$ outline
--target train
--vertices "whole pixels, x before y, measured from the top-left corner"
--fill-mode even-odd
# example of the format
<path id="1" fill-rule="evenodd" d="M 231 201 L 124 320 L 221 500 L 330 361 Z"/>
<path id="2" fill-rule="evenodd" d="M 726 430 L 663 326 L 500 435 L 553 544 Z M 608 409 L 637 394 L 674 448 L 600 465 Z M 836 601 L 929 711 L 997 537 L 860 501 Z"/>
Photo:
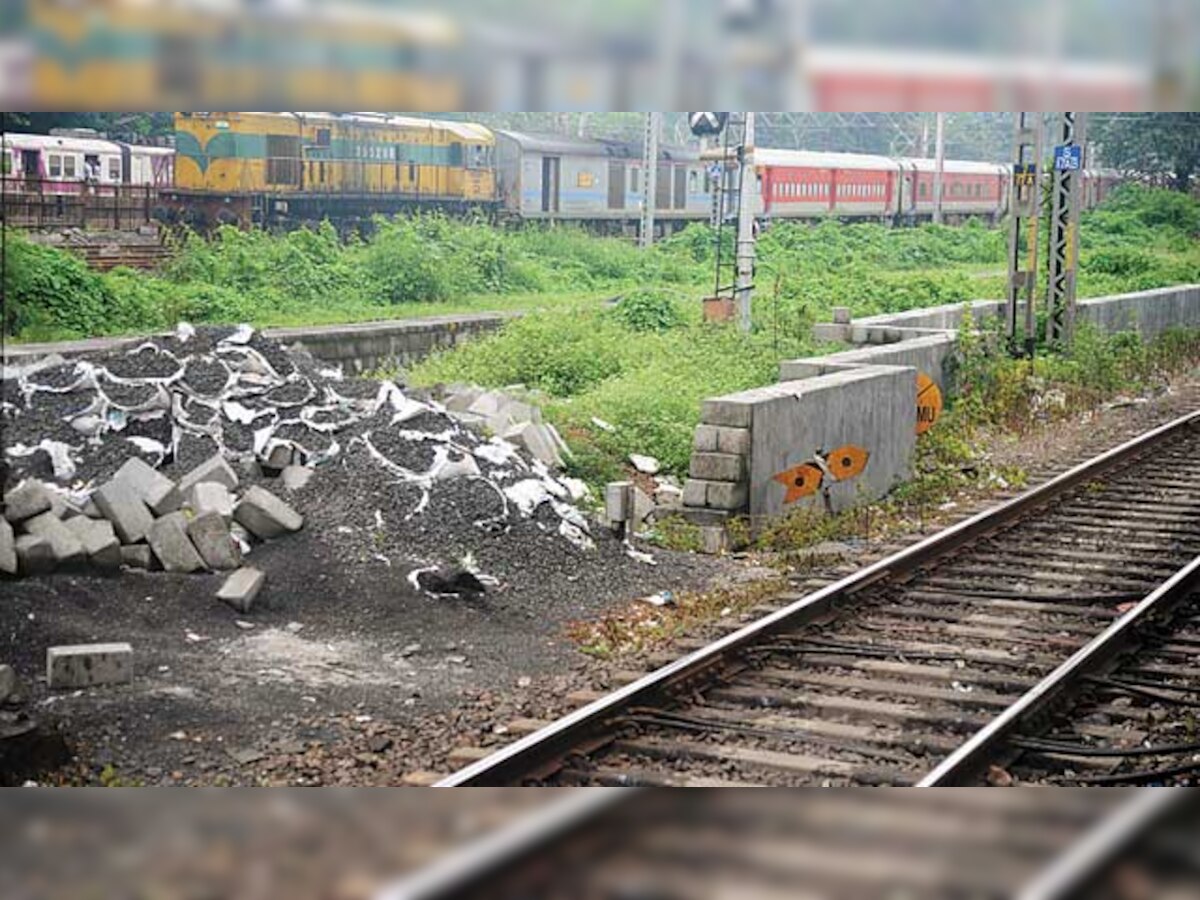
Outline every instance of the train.
<path id="1" fill-rule="evenodd" d="M 175 115 L 174 148 L 142 147 L 85 136 L 8 135 L 4 140 L 4 173 L 9 184 L 40 182 L 43 191 L 74 191 L 119 184 L 148 185 L 157 189 L 156 215 L 202 228 L 216 223 L 286 227 L 325 219 L 358 222 L 374 214 L 438 209 L 452 213 L 480 212 L 505 221 L 578 223 L 603 233 L 636 235 L 648 180 L 639 143 L 531 134 L 458 121 L 370 113 L 272 112 L 180 112 Z M 833 218 L 909 225 L 933 218 L 936 163 L 929 159 L 754 147 L 747 151 L 754 216 L 761 228 L 779 220 Z M 655 220 L 660 234 L 732 213 L 729 202 L 739 180 L 736 163 L 718 151 L 668 145 L 661 146 L 655 169 Z M 942 215 L 948 223 L 975 217 L 997 221 L 1007 212 L 1013 170 L 1002 164 L 947 159 L 942 172 Z M 1083 203 L 1089 208 L 1101 202 L 1122 178 L 1113 170 L 1091 169 L 1084 171 Z"/>

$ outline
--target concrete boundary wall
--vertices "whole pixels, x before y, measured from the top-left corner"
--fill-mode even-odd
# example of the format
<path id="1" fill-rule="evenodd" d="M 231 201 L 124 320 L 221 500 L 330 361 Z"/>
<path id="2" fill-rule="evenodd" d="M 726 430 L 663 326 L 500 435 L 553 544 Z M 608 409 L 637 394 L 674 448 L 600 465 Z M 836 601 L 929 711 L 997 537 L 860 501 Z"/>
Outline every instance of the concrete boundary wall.
<path id="1" fill-rule="evenodd" d="M 910 476 L 920 414 L 954 390 L 957 337 L 966 310 L 977 323 L 1003 315 L 1004 301 L 984 300 L 815 325 L 817 339 L 853 344 L 853 349 L 780 363 L 780 383 L 704 401 L 684 497 L 684 517 L 701 527 L 704 547 L 711 550 L 727 545 L 726 525 L 731 517 L 749 517 L 752 527 L 796 509 L 811 508 L 835 513 L 858 502 L 878 499 Z M 1149 341 L 1172 327 L 1200 328 L 1200 285 L 1187 285 L 1078 301 L 1077 321 L 1092 324 L 1107 334 L 1132 329 Z M 937 388 L 932 391 L 920 376 L 926 375 Z"/>
<path id="2" fill-rule="evenodd" d="M 286 345 L 298 344 L 323 363 L 341 366 L 349 376 L 387 365 L 409 366 L 439 350 L 451 348 L 496 330 L 517 314 L 510 313 L 486 313 L 442 316 L 340 325 L 264 329 L 263 334 Z M 58 354 L 68 358 L 96 352 L 108 352 L 126 347 L 130 348 L 145 340 L 147 336 L 136 336 L 35 344 L 9 344 L 4 349 L 4 359 L 16 361 Z"/>

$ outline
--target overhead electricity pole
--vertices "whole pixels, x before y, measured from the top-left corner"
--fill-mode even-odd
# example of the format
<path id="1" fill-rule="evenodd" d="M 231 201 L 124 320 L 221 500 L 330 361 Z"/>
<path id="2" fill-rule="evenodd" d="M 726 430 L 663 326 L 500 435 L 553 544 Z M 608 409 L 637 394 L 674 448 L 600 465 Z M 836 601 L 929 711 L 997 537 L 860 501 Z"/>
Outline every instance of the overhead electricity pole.
<path id="1" fill-rule="evenodd" d="M 655 208 L 657 193 L 657 177 L 659 138 L 662 120 L 662 112 L 649 112 L 646 117 L 643 151 L 643 197 L 639 238 L 639 245 L 643 248 L 648 248 L 653 244 L 655 225 Z"/>
<path id="2" fill-rule="evenodd" d="M 934 197 L 933 224 L 942 224 L 943 206 L 943 178 L 945 159 L 944 133 L 945 113 L 939 112 L 936 115 L 935 142 L 935 167 L 933 185 Z"/>
<path id="3" fill-rule="evenodd" d="M 1055 132 L 1055 139 L 1049 245 L 1049 277 L 1047 295 L 1047 342 L 1052 346 L 1069 346 L 1074 336 L 1078 242 L 1078 230 L 1084 169 L 1089 161 L 1085 158 L 1086 138 L 1086 113 L 1063 112 L 1060 117 Z"/>
<path id="4" fill-rule="evenodd" d="M 1010 216 L 1006 318 L 1006 329 L 1011 348 L 1016 352 L 1020 303 L 1024 300 L 1024 347 L 1026 355 L 1033 356 L 1036 338 L 1034 299 L 1037 276 L 1037 235 L 1041 197 L 1039 171 L 1042 155 L 1043 118 L 1041 113 L 1019 112 L 1015 116 L 1014 147 L 1014 162 L 1009 204 Z M 1027 246 L 1022 260 L 1022 236 Z"/>
<path id="5" fill-rule="evenodd" d="M 755 260 L 754 213 L 753 203 L 756 186 L 756 175 L 752 162 L 755 137 L 754 112 L 746 112 L 743 141 L 739 154 L 738 228 L 737 233 L 735 295 L 737 307 L 739 330 L 748 334 L 751 329 L 751 303 Z"/>

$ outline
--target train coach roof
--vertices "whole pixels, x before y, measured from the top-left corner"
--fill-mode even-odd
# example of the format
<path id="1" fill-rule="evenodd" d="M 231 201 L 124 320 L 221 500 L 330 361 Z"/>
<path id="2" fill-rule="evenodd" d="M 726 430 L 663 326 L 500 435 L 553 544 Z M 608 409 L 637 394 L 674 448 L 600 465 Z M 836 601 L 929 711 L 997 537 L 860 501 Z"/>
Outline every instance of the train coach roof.
<path id="1" fill-rule="evenodd" d="M 5 146 L 16 149 L 56 149 L 73 152 L 92 153 L 119 153 L 121 149 L 119 145 L 107 140 L 96 138 L 81 138 L 64 135 L 49 135 L 18 133 L 9 132 L 2 137 Z"/>
<path id="2" fill-rule="evenodd" d="M 754 164 L 778 167 L 795 167 L 889 171 L 898 171 L 899 165 L 897 161 L 886 157 L 873 155 L 799 150 L 789 150 L 754 147 Z"/>
<path id="3" fill-rule="evenodd" d="M 943 171 L 950 173 L 958 174 L 1005 175 L 1011 170 L 1003 164 L 959 160 L 945 159 Z M 898 160 L 907 168 L 914 169 L 919 172 L 934 172 L 936 168 L 936 161 L 928 158 L 902 158 Z"/>
<path id="4" fill-rule="evenodd" d="M 574 139 L 556 135 L 533 134 L 508 130 L 498 130 L 496 133 L 516 143 L 524 150 L 532 152 L 568 155 L 600 156 L 618 158 L 640 158 L 640 149 L 632 143 L 619 141 Z"/>

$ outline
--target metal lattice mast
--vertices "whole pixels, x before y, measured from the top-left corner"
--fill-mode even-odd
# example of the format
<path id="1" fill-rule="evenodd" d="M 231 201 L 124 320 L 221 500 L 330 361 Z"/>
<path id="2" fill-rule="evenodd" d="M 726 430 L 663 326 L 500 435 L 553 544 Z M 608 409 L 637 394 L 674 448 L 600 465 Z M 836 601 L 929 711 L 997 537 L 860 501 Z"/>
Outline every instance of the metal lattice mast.
<path id="1" fill-rule="evenodd" d="M 751 331 L 751 310 L 755 257 L 754 214 L 753 203 L 756 185 L 756 174 L 753 164 L 753 152 L 755 137 L 755 113 L 746 111 L 743 142 L 739 156 L 738 229 L 737 234 L 735 296 L 737 304 L 739 329 L 746 334 Z"/>
<path id="2" fill-rule="evenodd" d="M 1014 139 L 1014 163 L 1010 197 L 1010 223 L 1006 317 L 1006 331 L 1013 351 L 1017 348 L 1019 306 L 1024 301 L 1024 343 L 1026 355 L 1033 355 L 1036 339 L 1036 326 L 1034 300 L 1037 277 L 1037 237 L 1041 194 L 1038 174 L 1042 156 L 1043 119 L 1041 113 L 1018 112 L 1016 116 Z M 1026 245 L 1022 256 L 1022 236 Z"/>
<path id="3" fill-rule="evenodd" d="M 1052 183 L 1052 209 L 1050 217 L 1047 341 L 1052 346 L 1069 346 L 1074 336 L 1080 201 L 1086 157 L 1086 113 L 1063 112 L 1055 132 L 1056 149 Z M 1076 156 L 1071 153 L 1071 148 L 1076 148 Z"/>
<path id="4" fill-rule="evenodd" d="M 661 131 L 662 119 L 662 112 L 651 112 L 646 115 L 645 132 L 643 146 L 643 197 L 639 238 L 640 247 L 647 248 L 653 244 L 655 224 L 655 210 L 657 195 L 657 183 L 659 136 Z"/>

